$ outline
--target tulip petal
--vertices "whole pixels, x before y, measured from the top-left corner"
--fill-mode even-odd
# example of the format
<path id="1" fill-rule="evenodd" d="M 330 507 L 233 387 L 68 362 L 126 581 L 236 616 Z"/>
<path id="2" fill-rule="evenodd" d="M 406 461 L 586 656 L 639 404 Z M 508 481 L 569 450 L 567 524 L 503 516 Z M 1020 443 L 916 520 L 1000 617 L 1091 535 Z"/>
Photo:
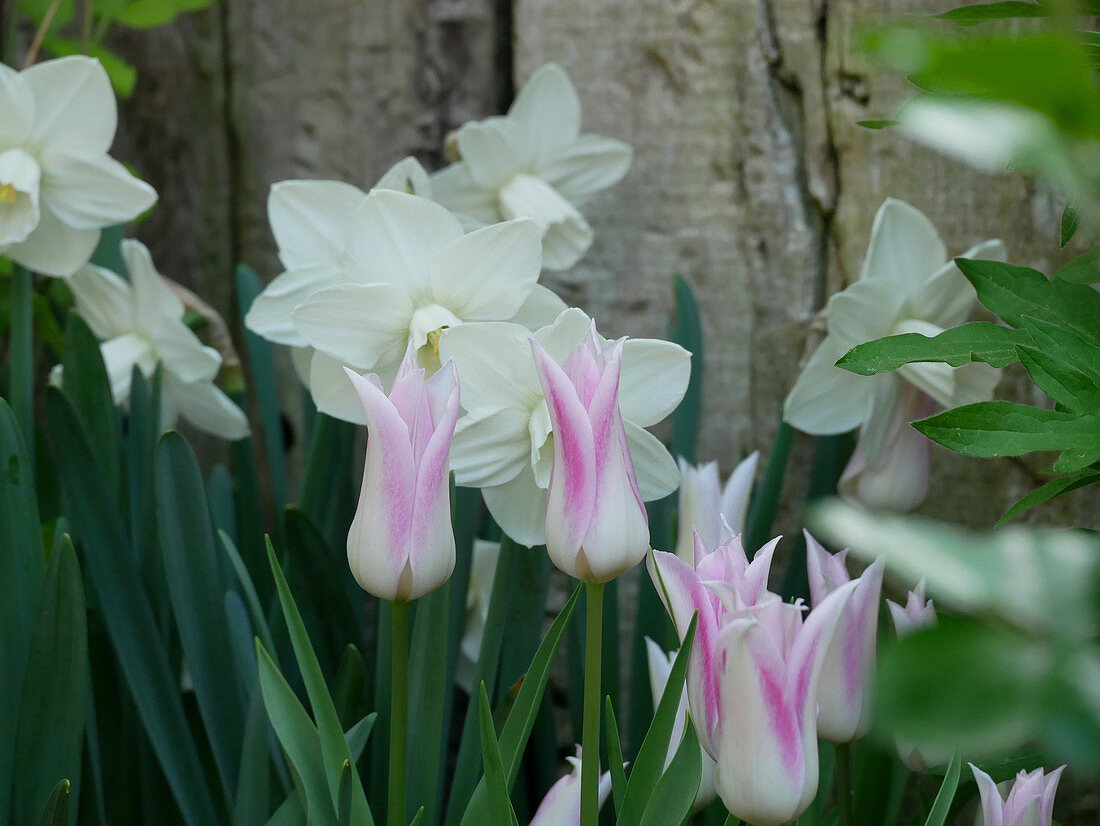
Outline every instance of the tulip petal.
<path id="1" fill-rule="evenodd" d="M 669 416 L 683 399 L 691 374 L 691 354 L 681 346 L 667 341 L 640 338 L 626 340 L 623 345 L 619 403 L 623 418 L 643 427 L 651 426 Z"/>
<path id="2" fill-rule="evenodd" d="M 581 107 L 577 92 L 565 71 L 555 63 L 548 63 L 536 70 L 520 90 L 508 111 L 507 118 L 516 125 L 517 150 L 522 160 L 540 165 L 553 156 L 555 152 L 571 145 L 580 133 Z"/>
<path id="3" fill-rule="evenodd" d="M 983 826 L 1003 826 L 1003 801 L 996 784 L 990 776 L 971 763 L 969 765 L 973 773 L 980 795 L 983 820 Z"/>
<path id="4" fill-rule="evenodd" d="M 42 199 L 62 222 L 78 230 L 93 230 L 132 220 L 153 205 L 157 199 L 156 191 L 148 184 L 132 175 L 122 164 L 107 156 L 64 155 L 54 157 L 43 178 L 41 194 Z"/>
<path id="5" fill-rule="evenodd" d="M 352 217 L 367 196 L 360 188 L 340 181 L 318 180 L 286 180 L 275 183 L 272 187 L 267 202 L 268 219 L 278 248 L 280 261 L 288 271 L 318 265 L 336 266 L 340 260 L 350 229 Z"/>
<path id="6" fill-rule="evenodd" d="M 465 235 L 435 253 L 431 260 L 431 288 L 435 301 L 447 307 L 464 320 L 475 321 L 496 321 L 516 315 L 538 280 L 541 266 L 541 247 L 539 230 L 532 221 L 524 218 L 492 225 Z"/>
<path id="7" fill-rule="evenodd" d="M 682 480 L 678 495 L 678 528 L 676 548 L 677 556 L 690 564 L 694 558 L 695 538 L 697 535 L 705 547 L 712 548 L 718 544 L 721 527 L 721 495 L 718 462 L 711 462 L 695 467 L 679 456 L 678 464 Z"/>
<path id="8" fill-rule="evenodd" d="M 352 218 L 345 248 L 353 278 L 364 283 L 385 283 L 394 285 L 411 294 L 429 288 L 431 254 L 464 235 L 462 225 L 445 207 L 424 198 L 390 190 L 373 190 L 361 203 Z"/>
<path id="9" fill-rule="evenodd" d="M 402 588 L 411 588 L 412 583 L 405 581 L 411 547 L 414 511 L 416 469 L 407 426 L 374 377 L 364 377 L 344 368 L 364 407 L 368 433 L 365 466 L 358 507 L 348 536 L 349 563 L 353 574 L 362 588 L 380 598 L 391 600 L 401 596 Z"/>
<path id="10" fill-rule="evenodd" d="M 34 94 L 35 100 L 34 139 L 46 153 L 69 152 L 87 157 L 108 152 L 113 141 L 117 125 L 117 110 L 115 98 L 107 73 L 97 59 L 81 56 L 72 56 L 38 63 L 22 72 L 21 76 Z"/>
<path id="11" fill-rule="evenodd" d="M 759 458 L 759 452 L 755 451 L 740 462 L 731 474 L 722 492 L 720 514 L 736 536 L 742 533 L 753 488 L 753 484 Z"/>
<path id="12" fill-rule="evenodd" d="M 586 134 L 551 153 L 539 168 L 540 175 L 568 200 L 578 206 L 582 206 L 597 193 L 614 185 L 625 175 L 632 161 L 633 151 L 631 146 L 621 141 L 596 135 Z"/>
<path id="13" fill-rule="evenodd" d="M 903 294 L 915 294 L 929 276 L 941 267 L 947 259 L 946 247 L 932 223 L 923 213 L 907 203 L 889 197 L 876 213 L 868 247 L 860 273 L 860 279 L 884 279 L 903 285 Z"/>

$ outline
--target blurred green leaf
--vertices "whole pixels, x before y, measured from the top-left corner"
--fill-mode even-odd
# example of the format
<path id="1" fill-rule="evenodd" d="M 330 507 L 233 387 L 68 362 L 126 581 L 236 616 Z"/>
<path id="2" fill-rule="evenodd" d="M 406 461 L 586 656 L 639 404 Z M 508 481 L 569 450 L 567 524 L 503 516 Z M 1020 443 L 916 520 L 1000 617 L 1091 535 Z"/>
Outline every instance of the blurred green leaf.
<path id="1" fill-rule="evenodd" d="M 237 692 L 229 689 L 238 684 L 223 600 L 226 587 L 221 580 L 214 537 L 202 479 L 194 453 L 184 438 L 175 431 L 162 436 L 157 452 L 156 502 L 160 541 L 169 593 L 184 653 L 194 684 L 196 698 L 224 788 L 231 795 L 236 788 L 240 745 L 244 737 L 244 711 Z"/>
<path id="2" fill-rule="evenodd" d="M 617 724 L 610 696 L 605 696 L 605 736 L 607 747 L 610 774 L 612 781 L 612 792 L 616 817 L 619 815 L 626 790 L 627 782 Z"/>
<path id="3" fill-rule="evenodd" d="M 115 492 L 104 483 L 104 474 L 89 443 L 88 435 L 70 403 L 60 390 L 51 387 L 46 390 L 46 423 L 54 458 L 64 490 L 66 511 L 85 550 L 85 567 L 101 607 L 103 619 L 150 742 L 157 756 L 182 814 L 189 826 L 208 826 L 219 821 L 184 711 L 179 691 L 178 676 L 171 667 L 154 616 L 133 562 L 134 556 L 122 522 Z"/>
<path id="4" fill-rule="evenodd" d="M 992 20 L 1046 17 L 1049 13 L 1047 8 L 1041 4 L 1022 0 L 1001 0 L 1001 2 L 994 2 L 964 5 L 933 17 L 948 20 L 962 26 L 970 26 Z"/>
<path id="5" fill-rule="evenodd" d="M 1100 482 L 1100 472 L 1090 469 L 1086 469 L 1069 476 L 1057 478 L 1033 490 L 1015 502 L 996 524 L 999 526 L 1050 500 L 1084 486 Z"/>
<path id="6" fill-rule="evenodd" d="M 1060 224 L 1060 246 L 1064 248 L 1071 241 L 1078 231 L 1080 220 L 1080 213 L 1071 203 L 1067 203 L 1063 211 Z"/>
<path id="7" fill-rule="evenodd" d="M 116 9 L 110 21 L 128 28 L 139 29 L 155 28 L 170 23 L 182 14 L 202 10 L 211 6 L 214 0 L 131 0 Z"/>
<path id="8" fill-rule="evenodd" d="M 333 684 L 333 700 L 342 725 L 347 726 L 355 720 L 360 720 L 367 712 L 367 689 L 368 683 L 366 666 L 362 656 L 354 645 L 348 644 L 345 648 L 339 664 Z"/>
<path id="9" fill-rule="evenodd" d="M 1054 274 L 1056 278 L 1076 284 L 1094 284 L 1100 281 L 1100 245 L 1097 245 L 1073 260 Z"/>
<path id="10" fill-rule="evenodd" d="M 24 683 L 24 672 L 45 572 L 44 552 L 31 462 L 12 410 L 4 399 L 0 398 L 0 547 L 5 549 L 0 555 L 0 708 L 13 710 L 0 716 L 0 777 L 10 778 L 14 769 L 15 743 L 19 703 Z M 0 817 L 7 817 L 10 809 L 11 784 L 0 782 Z"/>
<path id="11" fill-rule="evenodd" d="M 877 696 L 881 723 L 900 738 L 932 745 L 950 745 L 969 754 L 988 754 L 1016 746 L 1037 732 L 1041 715 L 1041 686 L 1052 663 L 1044 648 L 1019 632 L 993 627 L 977 619 L 941 616 L 939 624 L 908 636 L 884 651 L 879 671 Z"/>
<path id="12" fill-rule="evenodd" d="M 867 376 L 893 371 L 903 365 L 915 362 L 944 362 L 955 367 L 974 362 L 984 362 L 998 368 L 1018 361 L 1017 345 L 1030 343 L 1030 338 L 1019 330 L 986 322 L 972 322 L 948 329 L 931 338 L 918 333 L 906 333 L 887 337 L 860 344 L 850 350 L 836 362 L 837 366 L 859 375 Z"/>
<path id="13" fill-rule="evenodd" d="M 81 316 L 73 310 L 69 316 L 66 327 L 62 385 L 91 439 L 91 443 L 104 474 L 101 483 L 117 491 L 120 479 L 119 458 L 120 424 L 111 389 L 110 383 L 100 350 L 100 343 Z"/>
<path id="14" fill-rule="evenodd" d="M 52 557 L 46 572 L 26 665 L 21 703 L 18 707 L 18 728 L 15 740 L 15 752 L 18 756 L 14 774 L 13 826 L 32 826 L 38 822 L 45 806 L 52 801 L 59 781 L 78 782 L 81 769 L 81 752 L 84 738 L 85 700 L 89 680 L 87 635 L 83 581 L 71 540 L 64 535 Z M 67 809 L 68 792 L 63 795 Z"/>
<path id="15" fill-rule="evenodd" d="M 858 121 L 856 125 L 873 130 L 879 130 L 889 128 L 898 124 L 899 122 L 894 119 L 872 119 L 870 120 Z"/>
<path id="16" fill-rule="evenodd" d="M 479 683 L 479 716 L 486 792 L 485 797 L 486 814 L 493 818 L 490 822 L 499 824 L 507 822 L 517 826 L 517 820 L 509 799 L 509 785 L 506 780 L 502 759 L 496 735 L 491 711 L 484 683 Z"/>
<path id="17" fill-rule="evenodd" d="M 925 822 L 925 826 L 944 826 L 951 807 L 959 781 L 961 766 L 961 755 L 957 750 L 949 765 L 929 816 Z"/>
<path id="18" fill-rule="evenodd" d="M 40 826 L 68 826 L 71 792 L 70 782 L 66 779 L 62 779 L 56 784 L 49 798 L 38 822 Z"/>
<path id="19" fill-rule="evenodd" d="M 642 823 L 664 769 L 665 762 L 684 687 L 690 652 L 695 633 L 697 617 L 693 617 L 672 667 L 663 693 L 652 722 L 629 774 L 626 791 L 617 822 L 619 826 L 634 826 Z M 693 800 L 698 787 L 697 775 L 691 791 Z"/>

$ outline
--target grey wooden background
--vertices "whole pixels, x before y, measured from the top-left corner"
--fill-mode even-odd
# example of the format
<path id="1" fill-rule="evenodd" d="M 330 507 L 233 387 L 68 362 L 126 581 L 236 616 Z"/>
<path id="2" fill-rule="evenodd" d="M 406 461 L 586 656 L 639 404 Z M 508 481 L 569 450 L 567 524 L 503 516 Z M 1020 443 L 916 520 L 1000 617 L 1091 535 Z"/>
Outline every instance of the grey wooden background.
<path id="1" fill-rule="evenodd" d="M 232 313 L 232 267 L 247 261 L 268 280 L 279 271 L 264 210 L 270 184 L 291 177 L 337 178 L 367 187 L 392 162 L 409 152 L 436 166 L 443 136 L 465 120 L 504 111 L 515 87 L 546 60 L 561 62 L 580 87 L 585 129 L 630 141 L 637 153 L 627 178 L 586 209 L 596 232 L 596 244 L 577 268 L 547 281 L 567 299 L 595 315 L 606 333 L 662 336 L 670 312 L 672 277 L 681 273 L 692 283 L 702 304 L 707 342 L 701 458 L 719 458 L 727 470 L 750 449 L 768 449 L 781 403 L 804 355 L 810 320 L 829 294 L 856 276 L 875 211 L 888 194 L 910 201 L 933 218 L 954 253 L 992 235 L 1005 238 L 1013 261 L 1044 268 L 1066 257 L 1056 246 L 1061 203 L 1022 177 L 983 177 L 886 132 L 859 128 L 858 120 L 890 116 L 906 94 L 904 82 L 872 69 L 854 50 L 860 26 L 886 15 L 943 11 L 949 0 L 257 0 L 222 0 L 221 5 L 160 30 L 126 36 L 114 44 L 140 69 L 136 95 L 122 106 L 119 153 L 162 193 L 157 213 L 139 230 L 166 274 L 194 288 L 221 310 Z M 1021 463 L 970 461 L 940 451 L 927 513 L 986 526 L 1034 481 Z M 787 500 L 796 503 L 808 469 L 811 440 L 799 438 L 790 465 Z M 1006 393 L 1019 399 L 1022 383 L 1009 379 Z"/>

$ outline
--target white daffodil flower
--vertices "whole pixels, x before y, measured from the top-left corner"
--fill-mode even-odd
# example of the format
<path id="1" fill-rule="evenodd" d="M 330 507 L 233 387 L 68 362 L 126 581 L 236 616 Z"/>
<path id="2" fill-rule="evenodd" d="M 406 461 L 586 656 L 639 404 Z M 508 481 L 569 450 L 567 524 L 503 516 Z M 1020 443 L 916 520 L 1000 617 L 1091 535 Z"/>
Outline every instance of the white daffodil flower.
<path id="1" fill-rule="evenodd" d="M 130 281 L 102 267 L 86 264 L 68 279 L 78 310 L 95 335 L 103 340 L 101 351 L 116 404 L 128 404 L 134 365 L 147 377 L 152 376 L 159 361 L 162 366 L 161 425 L 170 427 L 180 415 L 200 430 L 228 439 L 239 439 L 249 435 L 247 416 L 213 383 L 222 363 L 221 355 L 213 348 L 204 345 L 183 321 L 185 307 L 157 272 L 146 247 L 135 239 L 122 241 L 122 255 Z M 64 381 L 59 365 L 50 378 L 55 381 Z"/>
<path id="2" fill-rule="evenodd" d="M 365 198 L 353 216 L 344 252 L 348 281 L 316 292 L 291 313 L 298 335 L 318 352 L 312 359 L 309 385 L 319 411 L 355 423 L 364 423 L 363 408 L 340 366 L 377 373 L 385 384 L 391 382 L 408 347 L 414 348 L 418 365 L 433 370 L 439 368 L 438 343 L 442 331 L 467 322 L 523 318 L 533 299 L 546 295 L 536 290 L 540 267 L 539 229 L 528 219 L 518 219 L 489 226 L 466 234 L 454 214 L 431 200 L 391 190 L 374 190 Z M 560 305 L 552 293 L 547 304 Z"/>
<path id="3" fill-rule="evenodd" d="M 580 132 L 580 103 L 575 89 L 562 67 L 549 63 L 535 72 L 519 93 L 506 115 L 465 124 L 457 131 L 456 142 L 461 160 L 432 175 L 433 198 L 458 213 L 485 223 L 526 216 L 536 221 L 543 235 L 543 266 L 552 270 L 566 269 L 576 263 L 592 243 L 593 231 L 578 209 L 598 192 L 618 182 L 629 169 L 633 149 L 621 141 Z"/>
<path id="4" fill-rule="evenodd" d="M 816 435 L 840 434 L 859 427 L 858 445 L 841 479 L 840 493 L 872 506 L 896 510 L 910 510 L 924 501 L 928 486 L 928 441 L 908 423 L 932 412 L 937 404 L 947 408 L 990 399 L 1001 372 L 981 362 L 954 368 L 942 363 L 907 364 L 894 372 L 864 378 L 834 365 L 853 346 L 882 337 L 913 331 L 930 337 L 966 321 L 976 302 L 975 291 L 953 262 L 948 260 L 945 245 L 927 217 L 909 204 L 889 198 L 877 213 L 858 281 L 829 299 L 827 314 L 828 334 L 815 351 L 785 401 L 784 419 L 799 430 Z M 959 257 L 1004 260 L 1005 250 L 1002 241 L 992 239 L 974 247 Z"/>
<path id="5" fill-rule="evenodd" d="M 459 420 L 451 450 L 451 466 L 459 485 L 482 488 L 486 505 L 503 532 L 526 547 L 544 544 L 547 494 L 554 451 L 551 421 L 529 341 L 533 338 L 560 364 L 589 331 L 593 321 L 578 308 L 563 312 L 553 323 L 532 333 L 515 323 L 480 323 L 448 329 L 439 340 L 440 359 L 453 359 L 459 374 L 462 406 L 467 413 Z M 676 463 L 660 440 L 644 429 L 666 418 L 682 400 L 690 375 L 690 353 L 674 343 L 652 339 L 627 339 L 623 345 L 619 397 L 620 409 L 641 495 L 647 501 L 660 498 L 675 490 L 681 478 Z"/>
<path id="6" fill-rule="evenodd" d="M 76 56 L 42 62 L 20 72 L 0 64 L 0 253 L 29 269 L 50 276 L 68 276 L 88 261 L 98 243 L 102 228 L 133 219 L 155 202 L 157 193 L 107 154 L 117 127 L 116 103 L 107 74 L 96 59 Z"/>

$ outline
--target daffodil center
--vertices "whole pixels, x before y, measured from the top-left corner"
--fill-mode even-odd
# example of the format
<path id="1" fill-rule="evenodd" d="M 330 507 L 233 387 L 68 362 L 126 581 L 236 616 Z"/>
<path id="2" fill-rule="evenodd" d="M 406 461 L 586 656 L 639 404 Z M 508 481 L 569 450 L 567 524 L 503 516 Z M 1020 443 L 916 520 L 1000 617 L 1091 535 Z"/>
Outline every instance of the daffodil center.
<path id="1" fill-rule="evenodd" d="M 0 247 L 24 241 L 38 225 L 40 219 L 39 202 L 39 189 L 41 170 L 36 160 L 23 149 L 10 149 L 0 154 Z"/>
<path id="2" fill-rule="evenodd" d="M 416 352 L 418 365 L 433 373 L 440 368 L 439 341 L 445 329 L 462 324 L 461 320 L 448 309 L 438 304 L 432 304 L 416 309 L 409 324 L 409 339 Z"/>

